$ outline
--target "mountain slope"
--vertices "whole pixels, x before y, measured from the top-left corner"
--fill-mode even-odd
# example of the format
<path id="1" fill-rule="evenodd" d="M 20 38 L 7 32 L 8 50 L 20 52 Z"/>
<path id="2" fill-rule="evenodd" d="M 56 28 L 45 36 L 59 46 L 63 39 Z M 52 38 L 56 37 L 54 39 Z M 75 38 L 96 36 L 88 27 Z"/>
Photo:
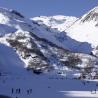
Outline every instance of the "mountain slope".
<path id="1" fill-rule="evenodd" d="M 13 50 L 14 49 L 3 44 L 0 44 L 0 73 L 7 75 L 16 75 L 14 76 L 21 75 L 27 75 L 26 70 L 24 68 L 25 65 L 24 62 L 21 61 L 18 55 L 19 54 L 15 54 L 17 53 Z"/>
<path id="2" fill-rule="evenodd" d="M 95 8 L 91 10 L 80 18 L 77 22 L 76 22 L 69 28 L 68 28 L 66 32 L 68 32 L 67 35 L 71 37 L 71 38 L 80 42 L 85 42 L 89 43 L 92 48 L 93 49 L 87 51 L 89 52 L 93 51 L 94 48 L 95 50 L 98 45 L 98 37 L 97 39 L 98 33 L 98 26 L 97 28 L 98 20 L 98 7 L 95 7 Z M 85 52 L 85 49 L 84 50 Z"/>
<path id="3" fill-rule="evenodd" d="M 34 23 L 36 24 L 36 28 L 41 31 L 39 35 L 39 33 L 37 33 L 38 36 L 46 39 L 52 42 L 53 43 L 54 43 L 65 49 L 75 52 L 80 52 L 89 54 L 93 54 L 92 53 L 97 56 L 98 54 L 98 48 L 97 50 L 98 42 L 97 36 L 98 28 L 97 29 L 98 21 L 98 7 L 95 7 L 80 18 L 79 19 L 74 17 L 61 16 L 57 15 L 59 16 L 54 16 L 46 17 L 48 16 L 43 16 L 32 18 L 33 22 Z M 43 31 L 45 32 L 42 32 Z M 48 33 L 45 33 L 46 32 Z M 68 44 L 69 43 L 71 44 Z"/>
<path id="4" fill-rule="evenodd" d="M 88 75 L 92 73 L 96 70 L 97 72 L 97 58 L 90 55 L 79 53 L 74 53 L 70 52 L 73 50 L 76 50 L 79 45 L 81 46 L 80 50 L 77 51 L 80 52 L 82 45 L 85 49 L 85 51 L 92 49 L 91 47 L 88 48 L 89 45 L 90 47 L 89 43 L 85 42 L 80 42 L 73 39 L 65 34 L 65 32 L 56 32 L 49 30 L 47 30 L 47 26 L 43 26 L 34 21 L 27 19 L 16 11 L 4 9 L 1 8 L 0 10 L 1 18 L 2 21 L 0 23 L 3 26 L 1 30 L 4 28 L 4 32 L 1 32 L 0 33 L 2 35 L 0 38 L 0 44 L 6 45 L 8 47 L 15 51 L 10 54 L 15 55 L 17 54 L 17 57 L 15 58 L 13 56 L 7 60 L 8 62 L 9 60 L 9 64 L 16 65 L 15 62 L 11 62 L 11 58 L 21 60 L 17 62 L 21 62 L 24 64 L 19 64 L 23 69 L 25 68 L 28 70 L 33 70 L 34 73 L 39 74 L 43 72 L 48 72 L 52 71 L 55 74 L 60 74 L 66 76 L 70 77 L 68 78 L 80 77 L 84 74 L 87 74 L 86 78 L 90 78 L 92 77 Z M 3 62 L 4 66 L 8 66 L 4 63 Z M 86 71 L 89 67 L 89 71 L 90 72 Z M 7 26 L 7 28 L 5 31 L 5 27 Z M 6 49 L 5 51 L 5 52 L 7 56 Z M 4 57 L 0 57 L 3 58 L 4 61 Z"/>
<path id="5" fill-rule="evenodd" d="M 73 40 L 66 36 L 65 32 L 61 32 L 61 33 L 56 31 L 56 32 L 49 30 L 52 28 L 47 28 L 47 26 L 44 27 L 38 24 L 37 22 L 29 20 L 30 19 L 27 19 L 22 15 L 16 11 L 12 10 L 8 10 L 8 9 L 1 8 L 0 11 L 1 15 L 0 19 L 1 19 L 0 23 L 3 24 L 5 24 L 10 27 L 13 27 L 13 29 L 17 30 L 19 29 L 25 31 L 33 32 L 33 34 L 34 34 L 40 38 L 42 38 L 49 41 L 49 42 L 53 42 L 52 43 L 57 45 L 57 46 L 70 50 L 74 49 L 73 48 L 73 46 L 68 44 L 68 43 L 69 42 L 73 42 Z M 70 20 L 69 16 L 68 18 L 67 25 L 69 20 L 70 21 L 72 20 L 73 21 L 77 19 L 75 18 L 74 20 L 73 16 L 71 20 Z M 75 42 L 76 44 L 80 44 L 81 43 Z M 66 39 L 67 40 L 69 41 L 67 43 Z M 64 19 L 67 18 L 66 16 Z M 65 22 L 64 25 L 66 24 Z"/>
<path id="6" fill-rule="evenodd" d="M 38 23 L 39 24 L 44 26 L 45 25 L 51 29 L 54 29 L 55 32 L 58 32 L 56 31 L 60 32 L 64 31 L 66 29 L 74 23 L 78 18 L 72 16 L 68 16 L 58 15 L 56 16 L 43 16 L 31 18 L 31 20 L 32 20 Z"/>
<path id="7" fill-rule="evenodd" d="M 50 17 L 41 16 L 39 17 L 32 18 L 33 22 L 34 23 L 36 24 L 36 28 L 41 31 L 39 32 L 41 33 L 37 33 L 38 36 L 46 39 L 65 49 L 75 52 L 80 52 L 84 53 L 91 54 L 91 53 L 93 49 L 91 48 L 93 48 L 90 43 L 86 41 L 81 41 L 76 39 L 74 38 L 72 38 L 71 33 L 69 35 L 69 32 L 71 32 L 71 30 L 70 30 L 74 25 L 75 24 L 79 21 L 79 19 L 74 17 L 62 16 L 52 16 L 54 17 L 50 16 Z M 84 31 L 83 27 L 82 30 L 80 28 L 78 29 L 82 31 L 83 29 Z M 82 40 L 82 38 L 85 38 L 83 37 L 81 37 L 81 39 Z M 75 30 L 77 27 L 76 25 Z M 72 34 L 75 35 L 76 37 L 76 34 Z M 83 36 L 83 35 L 84 34 L 80 35 Z M 88 26 L 83 26 L 86 27 Z M 73 28 L 72 30 L 73 33 Z M 60 22 L 61 20 L 61 24 Z M 62 31 L 64 32 L 61 32 Z"/>
<path id="8" fill-rule="evenodd" d="M 89 53 L 88 50 L 90 50 L 91 52 L 92 49 L 89 43 L 85 42 L 80 42 L 74 39 L 73 39 L 64 32 L 65 31 L 61 32 L 57 30 L 60 29 L 59 26 L 63 27 L 61 28 L 63 29 L 67 28 L 67 24 L 69 28 L 73 23 L 74 20 L 74 22 L 78 19 L 75 18 L 75 20 L 74 17 L 70 17 L 64 16 L 66 17 L 62 16 L 63 17 L 59 16 L 55 16 L 53 17 L 46 17 L 48 18 L 44 17 L 35 17 L 32 22 L 34 27 L 33 31 L 34 30 L 35 31 L 34 34 L 41 38 L 43 38 L 57 45 L 58 46 L 71 51 L 76 52 L 83 52 L 85 51 L 81 48 L 85 48 L 85 50 L 88 48 L 87 52 L 86 50 L 85 53 Z M 54 21 L 58 21 L 56 20 L 60 18 L 61 20 L 61 21 L 65 22 L 64 23 L 59 24 L 55 22 L 55 24 L 53 24 L 52 23 L 50 20 L 52 19 Z M 57 27 L 58 29 L 56 30 L 54 29 L 55 25 L 57 25 L 56 29 Z M 52 24 L 52 25 L 53 26 L 47 26 L 48 24 L 50 25 Z M 66 19 L 66 21 L 63 21 L 63 19 Z M 78 50 L 78 48 L 79 46 L 80 47 L 79 49 L 81 50 Z M 39 19 L 42 21 L 41 23 L 39 20 Z M 68 17 L 68 21 L 67 19 Z M 62 26 L 63 25 L 65 26 Z"/>
<path id="9" fill-rule="evenodd" d="M 71 31 L 74 26 L 74 25 L 78 24 L 79 25 L 75 26 L 76 30 L 80 25 L 80 20 L 81 20 L 82 23 L 81 28 L 84 29 L 84 27 L 85 21 L 87 24 L 85 26 L 89 28 L 88 24 L 92 23 L 87 21 L 92 21 L 92 17 L 97 16 L 95 15 L 92 16 L 91 13 L 88 18 L 85 18 L 88 14 L 81 18 L 82 19 L 75 21 L 77 22 L 72 23 L 68 16 L 68 21 L 64 21 L 67 17 L 61 17 L 61 19 L 57 19 L 59 16 L 54 17 L 47 17 L 46 22 L 48 18 L 49 18 L 49 25 L 44 23 L 44 19 L 39 25 L 39 21 L 32 21 L 26 18 L 18 12 L 13 10 L 9 10 L 4 8 L 0 8 L 0 88 L 0 95 L 5 95 L 10 96 L 13 98 L 29 98 L 34 98 L 74 98 L 78 97 L 77 98 L 83 97 L 88 98 L 97 98 L 98 94 L 95 92 L 97 92 L 98 84 L 98 80 L 92 80 L 94 79 L 98 79 L 98 58 L 97 56 L 92 54 L 90 55 L 93 49 L 94 50 L 92 46 L 95 45 L 95 47 L 97 43 L 97 39 L 95 40 L 96 44 L 95 43 L 93 38 L 94 38 L 93 34 L 89 33 L 87 39 L 85 37 L 86 32 L 82 38 L 82 39 L 78 36 L 77 38 L 77 33 L 81 34 L 80 33 L 81 29 L 80 28 L 79 32 L 75 33 Z M 95 28 L 96 24 L 93 25 L 91 24 L 91 30 L 95 31 L 97 37 L 97 28 L 93 30 L 93 27 Z M 64 32 L 59 32 L 64 30 L 68 27 L 70 27 L 66 33 Z M 93 18 L 93 24 L 95 20 L 96 22 L 96 18 Z M 90 38 L 94 41 L 89 41 L 88 38 Z M 73 37 L 74 33 L 76 37 L 74 39 Z M 87 28 L 83 31 L 87 32 Z M 49 26 L 51 25 L 54 27 L 53 28 Z M 87 79 L 88 80 L 83 80 L 83 79 Z M 56 25 L 56 30 L 55 28 Z M 79 38 L 81 39 L 76 39 Z M 84 53 L 79 53 L 82 52 Z"/>

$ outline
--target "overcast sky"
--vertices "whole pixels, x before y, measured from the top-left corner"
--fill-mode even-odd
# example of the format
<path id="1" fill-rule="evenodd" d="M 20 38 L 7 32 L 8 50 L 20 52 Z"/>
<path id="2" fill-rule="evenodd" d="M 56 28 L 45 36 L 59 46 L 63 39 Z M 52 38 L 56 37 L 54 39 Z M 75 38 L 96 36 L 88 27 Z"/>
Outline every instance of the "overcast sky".
<path id="1" fill-rule="evenodd" d="M 53 15 L 60 15 L 75 16 L 79 17 L 80 16 L 87 12 L 89 10 L 98 5 L 98 0 L 0 0 L 0 6 L 2 7 L 11 8 L 9 9 L 14 9 L 20 12 L 27 17 L 33 17 L 43 15 L 43 16 L 46 15 L 48 16 Z"/>

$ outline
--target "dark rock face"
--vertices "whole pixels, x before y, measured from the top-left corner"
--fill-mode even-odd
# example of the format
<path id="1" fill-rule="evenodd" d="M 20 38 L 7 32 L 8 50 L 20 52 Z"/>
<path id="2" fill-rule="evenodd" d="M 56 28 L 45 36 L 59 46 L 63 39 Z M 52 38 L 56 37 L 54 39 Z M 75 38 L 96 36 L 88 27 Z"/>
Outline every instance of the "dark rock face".
<path id="1" fill-rule="evenodd" d="M 85 16 L 81 18 L 81 22 L 84 22 L 82 23 L 86 22 L 95 21 L 97 23 L 95 25 L 97 28 L 98 24 L 98 7 L 95 7 L 95 8 L 91 10 L 86 14 L 85 15 Z"/>
<path id="2" fill-rule="evenodd" d="M 82 21 L 83 22 L 94 20 L 94 21 L 98 21 L 98 13 L 92 11 L 85 17 L 84 18 Z"/>
<path id="3" fill-rule="evenodd" d="M 10 12 L 22 18 L 24 18 L 24 16 L 15 10 L 13 10 Z"/>

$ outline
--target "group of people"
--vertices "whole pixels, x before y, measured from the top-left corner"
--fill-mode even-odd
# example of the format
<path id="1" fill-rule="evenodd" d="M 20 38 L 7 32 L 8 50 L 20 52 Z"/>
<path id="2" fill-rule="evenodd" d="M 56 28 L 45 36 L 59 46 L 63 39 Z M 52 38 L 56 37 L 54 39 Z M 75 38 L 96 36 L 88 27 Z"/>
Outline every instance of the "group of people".
<path id="1" fill-rule="evenodd" d="M 12 94 L 21 94 L 21 92 L 22 92 L 20 88 L 15 88 L 17 89 L 12 88 L 11 91 Z M 27 95 L 33 94 L 32 93 L 32 89 L 27 89 L 26 91 Z"/>
<path id="2" fill-rule="evenodd" d="M 91 94 L 96 94 L 96 93 L 98 89 L 97 88 L 91 90 Z M 85 82 L 86 81 L 82 81 L 82 84 L 85 86 L 88 82 L 89 84 L 89 81 Z M 98 83 L 96 83 L 96 88 L 98 86 Z"/>
<path id="3" fill-rule="evenodd" d="M 92 90 L 91 89 L 91 94 L 96 94 L 97 89 L 96 91 L 96 89 Z"/>
<path id="4" fill-rule="evenodd" d="M 96 88 L 93 90 L 91 90 L 91 94 L 96 94 L 98 90 L 97 87 L 98 87 L 98 83 L 96 83 Z"/>

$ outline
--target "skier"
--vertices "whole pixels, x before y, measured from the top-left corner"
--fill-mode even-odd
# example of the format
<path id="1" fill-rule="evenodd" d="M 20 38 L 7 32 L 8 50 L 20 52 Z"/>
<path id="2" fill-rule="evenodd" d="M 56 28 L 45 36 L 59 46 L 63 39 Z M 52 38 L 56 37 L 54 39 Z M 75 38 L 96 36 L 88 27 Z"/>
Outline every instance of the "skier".
<path id="1" fill-rule="evenodd" d="M 14 90 L 12 87 L 12 95 L 14 91 Z"/>
<path id="2" fill-rule="evenodd" d="M 16 93 L 19 94 L 20 94 L 20 88 L 18 88 L 17 90 L 16 88 Z"/>
<path id="3" fill-rule="evenodd" d="M 27 92 L 28 95 L 32 93 L 32 89 L 28 89 Z"/>
<path id="4" fill-rule="evenodd" d="M 95 90 L 95 95 L 96 93 L 96 88 Z"/>

